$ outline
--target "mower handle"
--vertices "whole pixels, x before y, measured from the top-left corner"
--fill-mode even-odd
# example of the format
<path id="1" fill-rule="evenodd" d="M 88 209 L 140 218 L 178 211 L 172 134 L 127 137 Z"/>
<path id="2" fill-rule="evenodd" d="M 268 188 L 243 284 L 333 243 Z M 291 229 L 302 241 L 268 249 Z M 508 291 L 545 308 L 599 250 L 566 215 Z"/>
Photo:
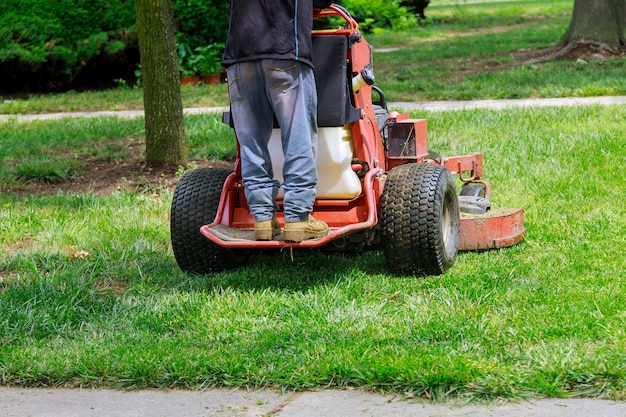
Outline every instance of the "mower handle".
<path id="1" fill-rule="evenodd" d="M 355 31 L 358 30 L 358 24 L 348 11 L 343 6 L 333 3 L 326 9 L 318 9 L 314 10 L 314 19 L 331 16 L 339 16 L 343 18 L 349 26 L 351 30 Z"/>

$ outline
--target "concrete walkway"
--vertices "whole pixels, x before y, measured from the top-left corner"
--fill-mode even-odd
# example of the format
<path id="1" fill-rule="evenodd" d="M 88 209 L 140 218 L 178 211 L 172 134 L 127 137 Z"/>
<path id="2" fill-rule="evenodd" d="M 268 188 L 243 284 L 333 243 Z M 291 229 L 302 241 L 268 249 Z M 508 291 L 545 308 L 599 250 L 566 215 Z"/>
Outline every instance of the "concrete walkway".
<path id="1" fill-rule="evenodd" d="M 82 417 L 87 416 L 110 417 L 239 417 L 384 417 L 589 417 L 626 417 L 626 403 L 603 400 L 579 399 L 551 399 L 494 406 L 474 405 L 438 405 L 412 400 L 406 400 L 390 395 L 386 396 L 354 390 L 328 390 L 298 393 L 283 393 L 267 390 L 250 391 L 217 389 L 200 392 L 176 390 L 164 391 L 150 390 L 126 392 L 110 390 L 48 389 L 28 389 L 0 387 L 0 417 Z"/>
<path id="2" fill-rule="evenodd" d="M 416 109 L 430 111 L 442 111 L 472 109 L 482 108 L 493 109 L 502 109 L 518 107 L 546 107 L 577 106 L 592 105 L 596 104 L 605 105 L 626 104 L 626 96 L 604 96 L 602 97 L 594 97 L 550 98 L 540 99 L 536 98 L 522 99 L 486 100 L 456 101 L 413 102 L 392 102 L 387 104 L 389 109 Z"/>
<path id="3" fill-rule="evenodd" d="M 405 110 L 444 111 L 484 108 L 491 109 L 502 109 L 518 107 L 537 107 L 576 106 L 600 104 L 605 105 L 626 104 L 626 96 L 606 96 L 602 97 L 567 98 L 527 99 L 485 100 L 457 101 L 435 101 L 413 102 L 389 102 L 387 107 L 391 110 Z M 67 112 L 35 114 L 0 115 L 0 121 L 5 121 L 13 119 L 26 122 L 36 120 L 57 120 L 72 117 L 101 117 L 114 116 L 128 118 L 143 117 L 143 110 L 134 110 L 130 111 L 106 111 L 84 112 Z M 196 114 L 226 111 L 227 107 L 184 108 L 184 114 Z"/>

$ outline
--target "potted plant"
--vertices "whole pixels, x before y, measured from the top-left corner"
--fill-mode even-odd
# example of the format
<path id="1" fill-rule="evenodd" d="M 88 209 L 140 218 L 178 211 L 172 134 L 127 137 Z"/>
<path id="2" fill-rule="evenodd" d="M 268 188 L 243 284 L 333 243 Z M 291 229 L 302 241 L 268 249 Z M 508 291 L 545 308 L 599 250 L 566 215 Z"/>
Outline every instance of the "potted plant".
<path id="1" fill-rule="evenodd" d="M 224 47 L 224 43 L 215 43 L 204 46 L 198 47 L 195 50 L 200 75 L 203 83 L 210 84 L 216 84 L 220 82 L 223 69 L 221 63 Z"/>
<path id="2" fill-rule="evenodd" d="M 200 81 L 199 72 L 199 64 L 197 56 L 193 52 L 188 44 L 184 43 L 177 44 L 178 60 L 178 67 L 181 79 L 181 84 L 186 85 L 198 85 Z"/>

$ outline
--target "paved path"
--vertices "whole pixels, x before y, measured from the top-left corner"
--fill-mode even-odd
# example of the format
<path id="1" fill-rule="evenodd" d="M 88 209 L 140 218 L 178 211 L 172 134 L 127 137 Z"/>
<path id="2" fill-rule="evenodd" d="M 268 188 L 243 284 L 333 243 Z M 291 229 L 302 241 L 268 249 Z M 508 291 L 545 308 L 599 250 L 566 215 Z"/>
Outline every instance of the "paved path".
<path id="1" fill-rule="evenodd" d="M 387 105 L 391 109 L 417 109 L 431 111 L 444 111 L 483 108 L 494 109 L 501 109 L 519 107 L 546 107 L 569 106 L 594 105 L 595 104 L 605 105 L 626 104 L 626 96 L 603 96 L 605 97 L 561 98 L 553 98 L 539 99 L 535 98 L 523 99 L 485 100 L 457 101 L 409 102 L 392 102 Z"/>
<path id="2" fill-rule="evenodd" d="M 122 111 L 97 111 L 89 112 L 85 111 L 77 112 L 60 112 L 54 113 L 32 114 L 0 115 L 0 121 L 4 121 L 14 119 L 21 121 L 46 120 L 59 120 L 65 118 L 106 117 L 115 116 L 123 118 L 129 118 L 144 117 L 144 110 L 124 110 Z M 192 108 L 184 109 L 184 114 L 197 114 L 213 112 L 222 112 L 228 109 L 225 107 L 203 107 L 201 108 Z"/>
<path id="3" fill-rule="evenodd" d="M 127 392 L 111 390 L 34 389 L 6 388 L 0 387 L 0 417 L 83 417 L 87 416 L 110 417 L 251 417 L 451 417 L 626 417 L 626 403 L 603 400 L 579 399 L 551 399 L 494 406 L 472 405 L 461 406 L 437 405 L 421 402 L 404 400 L 394 396 L 368 393 L 357 390 L 324 390 L 315 392 L 283 393 L 267 390 L 248 391 L 242 390 L 229 391 L 220 389 L 198 392 L 177 390 L 171 391 L 148 390 Z"/>
<path id="4" fill-rule="evenodd" d="M 602 97 L 567 98 L 527 99 L 487 100 L 457 101 L 436 101 L 414 102 L 389 102 L 387 107 L 391 110 L 407 110 L 444 111 L 483 108 L 494 109 L 501 109 L 517 107 L 540 107 L 590 105 L 598 104 L 603 105 L 626 104 L 626 96 L 606 96 Z M 19 121 L 46 120 L 56 120 L 71 117 L 96 117 L 115 116 L 128 118 L 141 117 L 145 114 L 142 110 L 133 110 L 131 111 L 106 111 L 84 112 L 68 112 L 37 114 L 9 115 L 0 115 L 0 121 L 15 119 Z M 184 110 L 185 114 L 194 114 L 226 111 L 226 107 L 204 107 L 202 108 L 188 108 Z"/>

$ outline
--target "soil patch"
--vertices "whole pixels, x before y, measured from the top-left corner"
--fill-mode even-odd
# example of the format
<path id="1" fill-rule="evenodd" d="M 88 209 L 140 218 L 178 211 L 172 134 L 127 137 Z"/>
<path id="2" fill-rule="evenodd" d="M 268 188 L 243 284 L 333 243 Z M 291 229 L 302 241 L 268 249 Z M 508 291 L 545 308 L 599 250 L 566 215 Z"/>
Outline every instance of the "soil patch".
<path id="1" fill-rule="evenodd" d="M 124 151 L 127 156 L 110 161 L 105 161 L 84 157 L 77 158 L 83 163 L 84 169 L 80 175 L 59 183 L 49 184 L 32 181 L 13 184 L 3 186 L 3 191 L 12 194 L 27 196 L 32 195 L 77 194 L 91 192 L 100 195 L 104 195 L 125 190 L 140 192 L 152 189 L 165 188 L 173 190 L 180 176 L 176 168 L 151 168 L 146 166 L 143 147 L 137 146 L 127 146 Z M 206 161 L 190 161 L 190 165 L 200 168 L 205 167 L 219 167 L 234 168 L 234 161 L 204 160 Z"/>
<path id="2" fill-rule="evenodd" d="M 552 60 L 566 60 L 575 61 L 582 60 L 587 61 L 591 60 L 600 61 L 611 59 L 623 58 L 625 55 L 624 51 L 617 51 L 608 49 L 601 44 L 591 42 L 581 43 L 583 42 L 562 46 L 554 46 L 540 49 L 516 51 L 512 53 L 513 60 L 509 62 L 498 62 L 498 58 L 469 61 L 464 63 L 463 67 L 456 71 L 452 78 L 456 80 L 460 80 L 468 76 L 477 75 L 493 71 L 531 65 L 539 65 Z"/>

